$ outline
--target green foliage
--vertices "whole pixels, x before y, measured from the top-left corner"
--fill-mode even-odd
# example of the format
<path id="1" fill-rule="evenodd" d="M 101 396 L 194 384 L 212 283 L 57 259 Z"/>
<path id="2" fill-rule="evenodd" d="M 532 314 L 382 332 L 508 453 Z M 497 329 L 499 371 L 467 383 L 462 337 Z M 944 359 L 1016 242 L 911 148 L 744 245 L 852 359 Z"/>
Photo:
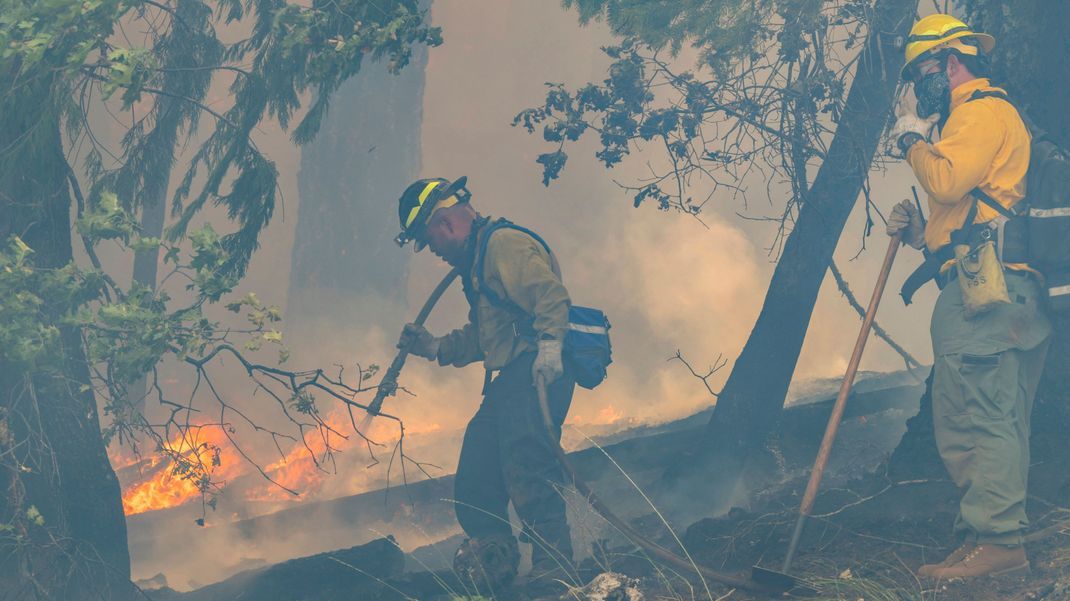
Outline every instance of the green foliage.
<path id="1" fill-rule="evenodd" d="M 0 314 L 4 317 L 0 322 L 0 359 L 25 369 L 57 369 L 61 354 L 56 317 L 70 316 L 84 303 L 99 294 L 103 281 L 93 274 L 86 274 L 71 266 L 56 270 L 38 270 L 33 267 L 33 251 L 19 237 L 12 237 L 7 241 L 7 247 L 0 251 Z"/>
<path id="2" fill-rule="evenodd" d="M 117 196 L 111 192 L 105 192 L 100 195 L 99 202 L 95 203 L 88 212 L 84 213 L 76 222 L 76 227 L 80 234 L 93 242 L 101 240 L 120 240 L 127 243 L 138 229 L 138 225 L 127 212 L 120 207 Z M 139 241 L 139 247 L 144 247 L 146 243 Z"/>
<path id="3" fill-rule="evenodd" d="M 406 66 L 414 44 L 437 45 L 442 41 L 439 29 L 429 26 L 417 0 L 0 0 L 0 199 L 0 363 L 30 375 L 24 386 L 37 387 L 37 381 L 90 407 L 95 396 L 104 400 L 105 441 L 145 435 L 170 459 L 177 476 L 194 482 L 204 494 L 219 486 L 210 479 L 219 454 L 191 457 L 167 447 L 176 431 L 190 432 L 193 396 L 185 405 L 173 402 L 154 372 L 165 359 L 188 368 L 217 396 L 219 425 L 230 436 L 236 429 L 225 421 L 238 412 L 215 391 L 205 365 L 225 354 L 267 394 L 274 396 L 297 436 L 270 431 L 272 436 L 291 439 L 328 430 L 317 411 L 312 389 L 350 404 L 363 385 L 350 386 L 319 371 L 291 372 L 254 362 L 242 353 L 268 347 L 286 361 L 279 311 L 248 295 L 230 305 L 248 324 L 232 329 L 207 316 L 210 304 L 228 301 L 275 210 L 279 171 L 251 139 L 265 119 L 275 119 L 301 144 L 312 138 L 328 108 L 331 94 L 367 60 L 382 60 L 394 72 Z M 148 283 L 123 287 L 100 269 L 94 246 L 108 240 L 126 250 L 163 256 L 161 281 L 188 283 L 180 302 Z M 95 412 L 72 411 L 55 418 L 55 402 L 34 418 L 76 429 L 92 443 Z M 95 135 L 88 112 L 102 101 L 120 126 L 128 124 L 117 145 L 104 145 L 115 136 Z M 163 426 L 149 423 L 135 407 L 145 378 L 151 384 L 148 392 L 173 411 Z M 174 223 L 170 231 L 145 233 L 139 226 L 144 208 L 169 202 Z M 55 457 L 46 441 L 24 453 L 35 466 L 70 461 L 71 457 Z M 96 270 L 71 261 L 71 235 L 79 235 Z M 190 157 L 172 198 L 167 198 L 176 157 L 189 148 Z M 208 102 L 208 90 L 225 78 L 230 87 L 226 104 Z M 221 206 L 228 218 L 197 228 L 208 205 Z M 23 502 L 9 497 L 21 524 L 38 522 Z M 22 455 L 3 467 L 18 480 L 25 460 Z M 303 98 L 314 99 L 299 121 L 296 117 Z M 71 229 L 66 217 L 77 200 L 77 220 Z M 109 473 L 96 454 L 85 462 Z M 0 440 L 8 417 L 0 406 Z M 84 178 L 77 177 L 69 163 L 84 167 Z M 127 39 L 130 30 L 144 35 L 144 41 Z M 73 533 L 59 530 L 55 539 L 67 539 Z M 55 492 L 40 486 L 34 495 Z M 18 414 L 19 425 L 32 421 Z"/>
<path id="4" fill-rule="evenodd" d="M 239 229 L 220 240 L 232 257 L 226 268 L 240 275 L 257 245 L 259 234 L 273 215 L 277 185 L 277 168 L 248 141 L 252 131 L 265 115 L 274 117 L 286 129 L 304 93 L 313 91 L 314 101 L 292 134 L 295 141 L 303 144 L 312 138 L 329 106 L 330 95 L 348 78 L 357 73 L 365 57 L 386 60 L 390 69 L 398 70 L 408 63 L 412 44 L 438 45 L 442 40 L 438 29 L 425 26 L 415 0 L 370 1 L 344 0 L 313 4 L 312 8 L 270 0 L 259 0 L 242 5 L 234 1 L 222 2 L 229 20 L 246 17 L 254 21 L 252 36 L 227 48 L 225 54 L 230 61 L 252 64 L 252 68 L 237 78 L 231 89 L 236 104 L 217 119 L 217 127 L 195 155 L 173 198 L 173 211 L 178 218 L 168 234 L 173 241 L 184 235 L 194 215 L 210 200 L 227 208 L 229 216 L 240 224 Z M 198 176 L 206 178 L 203 187 L 196 194 L 192 187 Z M 222 190 L 227 177 L 233 178 L 229 193 Z"/>
<path id="5" fill-rule="evenodd" d="M 7 73 L 11 68 L 23 73 L 33 73 L 34 69 L 43 68 L 47 69 L 58 68 L 72 72 L 80 68 L 93 48 L 104 41 L 121 15 L 132 6 L 131 2 L 123 0 L 0 0 L 0 71 Z"/>
<path id="6" fill-rule="evenodd" d="M 226 269 L 229 257 L 221 238 L 210 224 L 205 224 L 201 229 L 191 232 L 189 237 L 193 250 L 190 266 L 194 271 L 193 281 L 186 289 L 196 289 L 201 296 L 209 301 L 217 301 L 224 294 L 230 291 L 238 283 L 238 278 Z"/>
<path id="7" fill-rule="evenodd" d="M 132 49 L 120 48 L 114 48 L 107 53 L 107 59 L 109 68 L 108 79 L 102 87 L 103 96 L 106 101 L 119 89 L 124 90 L 122 98 L 124 107 L 128 108 L 134 103 L 140 100 L 145 83 L 151 79 L 153 69 L 158 65 L 153 54 L 149 49 L 139 48 Z"/>
<path id="8" fill-rule="evenodd" d="M 250 292 L 240 300 L 227 304 L 226 308 L 235 313 L 246 310 L 246 319 L 253 327 L 256 334 L 245 343 L 244 348 L 253 351 L 260 350 L 264 342 L 281 346 L 283 342 L 283 334 L 273 326 L 282 320 L 280 309 L 275 306 L 265 306 L 254 293 Z M 279 353 L 279 363 L 283 363 L 289 358 L 289 352 L 283 347 Z"/>
<path id="9" fill-rule="evenodd" d="M 640 0 L 565 0 L 564 5 L 578 10 L 581 23 L 599 19 L 606 21 L 617 35 L 636 40 L 651 48 L 658 49 L 667 47 L 676 55 L 687 43 L 702 51 L 702 61 L 719 73 L 730 69 L 742 61 L 758 59 L 769 40 L 778 40 L 780 54 L 791 61 L 806 47 L 803 36 L 822 29 L 829 24 L 829 13 L 835 14 L 836 10 L 862 10 L 870 3 L 861 1 L 829 3 L 822 0 L 694 0 L 649 2 Z"/>
<path id="10" fill-rule="evenodd" d="M 34 524 L 38 526 L 45 526 L 45 519 L 36 506 L 32 505 L 26 510 L 26 516 L 29 521 Z"/>
<path id="11" fill-rule="evenodd" d="M 407 65 L 413 44 L 438 45 L 442 40 L 439 29 L 427 26 L 417 0 L 337 0 L 308 3 L 279 0 L 172 0 L 151 3 L 140 0 L 0 0 L 0 85 L 15 92 L 0 100 L 0 121 L 12 143 L 4 152 L 34 153 L 50 142 L 33 123 L 66 118 L 72 138 L 89 129 L 85 100 L 96 88 L 104 99 L 119 95 L 122 110 L 132 111 L 133 105 L 150 97 L 153 101 L 148 115 L 134 115 L 116 162 L 93 140 L 85 160 L 90 182 L 90 202 L 102 201 L 114 207 L 103 191 L 115 192 L 121 206 L 134 214 L 166 188 L 178 145 L 191 140 L 203 114 L 210 115 L 215 127 L 200 145 L 172 200 L 176 221 L 167 238 L 175 243 L 186 235 L 194 216 L 208 203 L 223 205 L 238 229 L 219 238 L 229 257 L 224 269 L 240 277 L 258 244 L 259 235 L 273 215 L 277 191 L 278 171 L 249 138 L 264 118 L 275 118 L 286 129 L 306 93 L 315 99 L 292 133 L 300 144 L 312 139 L 328 109 L 331 94 L 368 59 L 385 61 L 394 72 Z M 121 47 L 113 42 L 117 22 L 142 21 L 155 35 L 151 48 Z M 230 90 L 234 103 L 225 113 L 218 114 L 203 101 L 215 73 L 237 73 Z M 92 237 L 127 236 L 103 208 L 91 206 L 82 230 Z M 218 37 L 214 27 L 240 21 L 252 34 L 228 45 Z M 15 176 L 21 162 L 0 156 L 0 179 Z"/>
<path id="12" fill-rule="evenodd" d="M 59 370 L 62 359 L 56 318 L 83 328 L 91 362 L 103 364 L 113 387 L 132 383 L 148 373 L 168 354 L 181 358 L 204 355 L 226 339 L 227 328 L 204 317 L 202 307 L 207 302 L 213 302 L 233 289 L 237 279 L 219 272 L 226 259 L 214 233 L 208 227 L 193 233 L 194 250 L 189 264 L 177 266 L 176 271 L 188 272 L 197 300 L 192 306 L 173 308 L 170 297 L 136 282 L 127 290 L 112 289 L 117 297 L 109 301 L 103 294 L 106 281 L 98 272 L 82 270 L 72 264 L 59 269 L 40 269 L 32 264 L 33 251 L 16 236 L 9 240 L 7 249 L 0 253 L 0 314 L 6 316 L 0 330 L 0 359 L 37 370 Z M 236 332 L 248 336 L 247 348 L 257 348 L 263 341 L 281 346 L 282 334 L 274 327 L 282 318 L 277 307 L 263 305 L 252 293 L 227 307 L 234 312 L 244 312 L 251 328 Z"/>
<path id="13" fill-rule="evenodd" d="M 664 2 L 642 2 L 634 0 L 566 0 L 566 6 L 577 8 L 582 22 L 603 18 L 624 41 L 603 50 L 612 61 L 604 81 L 570 89 L 551 83 L 543 104 L 520 112 L 512 123 L 534 133 L 538 128 L 553 149 L 536 157 L 546 185 L 558 177 L 569 159 L 565 147 L 587 134 L 597 134 L 599 147 L 594 156 L 608 168 L 616 166 L 637 147 L 662 149 L 668 167 L 639 185 L 627 186 L 636 207 L 652 199 L 660 210 L 673 208 L 695 214 L 707 200 L 690 198 L 687 188 L 702 179 L 715 189 L 723 185 L 738 191 L 741 177 L 758 164 L 790 181 L 797 193 L 805 188 L 809 160 L 820 156 L 834 132 L 845 98 L 852 57 L 857 55 L 875 2 L 859 0 L 736 0 Z M 693 70 L 681 72 L 660 56 L 666 48 L 674 55 L 687 43 L 699 51 L 699 61 Z M 784 212 L 789 215 L 796 197 Z"/>

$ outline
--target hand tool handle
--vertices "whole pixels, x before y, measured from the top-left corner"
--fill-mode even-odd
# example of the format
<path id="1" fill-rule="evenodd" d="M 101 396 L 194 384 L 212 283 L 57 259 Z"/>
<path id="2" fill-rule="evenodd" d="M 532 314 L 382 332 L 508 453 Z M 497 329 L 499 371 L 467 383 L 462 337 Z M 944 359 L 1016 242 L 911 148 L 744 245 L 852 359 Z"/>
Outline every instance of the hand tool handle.
<path id="1" fill-rule="evenodd" d="M 378 387 L 376 394 L 366 411 L 373 416 L 380 412 L 382 404 L 386 397 L 395 394 L 397 389 L 397 380 L 409 353 L 408 346 L 400 350 L 388 368 Z M 445 291 L 459 274 L 458 269 L 452 269 L 441 281 L 432 292 L 418 314 L 414 323 L 422 326 L 433 308 Z"/>
<path id="2" fill-rule="evenodd" d="M 917 191 L 916 186 L 911 185 L 911 189 L 915 203 L 916 208 L 917 208 L 922 226 L 924 229 L 926 226 L 926 221 L 923 210 Z"/>
<path id="3" fill-rule="evenodd" d="M 773 592 L 767 586 L 736 574 L 718 571 L 696 563 L 689 556 L 685 559 L 659 545 L 637 531 L 627 522 L 617 516 L 576 472 L 570 461 L 553 434 L 555 427 L 550 411 L 546 384 L 541 376 L 534 381 L 540 410 L 546 429 L 546 434 L 564 472 L 575 488 L 591 507 L 622 535 L 661 562 L 683 573 L 697 572 L 703 577 L 737 588 L 764 593 Z"/>
<path id="4" fill-rule="evenodd" d="M 807 487 L 800 506 L 798 518 L 781 572 L 788 573 L 806 520 L 812 509 L 844 411 L 864 349 L 870 333 L 890 271 L 902 239 L 902 231 L 890 239 L 888 248 L 848 365 L 829 419 L 817 456 L 813 465 Z"/>

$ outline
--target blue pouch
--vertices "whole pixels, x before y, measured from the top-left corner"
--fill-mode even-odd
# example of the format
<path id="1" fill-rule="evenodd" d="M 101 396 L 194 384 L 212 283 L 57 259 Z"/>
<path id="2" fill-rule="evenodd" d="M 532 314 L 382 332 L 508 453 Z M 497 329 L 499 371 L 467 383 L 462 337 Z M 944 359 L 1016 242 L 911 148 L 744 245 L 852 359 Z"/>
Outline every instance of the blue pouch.
<path id="1" fill-rule="evenodd" d="M 588 389 L 593 389 L 605 379 L 608 365 L 612 363 L 610 338 L 608 333 L 611 326 L 604 312 L 598 309 L 579 306 L 570 306 L 568 330 L 563 341 L 563 361 L 578 385 Z M 506 227 L 518 230 L 530 236 L 537 241 L 551 254 L 550 248 L 540 236 L 531 230 L 514 224 L 504 219 L 498 219 L 484 236 L 476 257 L 476 272 L 482 275 L 487 244 L 492 233 L 498 229 Z M 479 291 L 493 304 L 499 306 L 505 306 L 509 303 L 487 288 Z M 518 335 L 534 335 L 529 322 L 518 325 Z"/>

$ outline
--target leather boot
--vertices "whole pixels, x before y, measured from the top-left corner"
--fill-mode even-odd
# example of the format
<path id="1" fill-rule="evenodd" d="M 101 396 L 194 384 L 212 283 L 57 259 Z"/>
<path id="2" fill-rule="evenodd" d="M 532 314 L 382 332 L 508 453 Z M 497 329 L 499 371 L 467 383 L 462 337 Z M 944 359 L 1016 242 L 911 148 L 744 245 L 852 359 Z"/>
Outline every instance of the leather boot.
<path id="1" fill-rule="evenodd" d="M 455 554 L 453 564 L 455 574 L 468 586 L 472 586 L 479 590 L 493 590 L 510 584 L 516 576 L 519 562 L 519 551 L 516 539 L 511 535 L 495 535 L 466 539 Z"/>
<path id="2" fill-rule="evenodd" d="M 922 565 L 917 571 L 918 576 L 924 578 L 931 577 L 934 570 L 946 567 L 957 563 L 976 547 L 976 543 L 970 542 L 965 542 L 952 552 L 945 559 L 938 563 Z"/>
<path id="3" fill-rule="evenodd" d="M 576 586 L 578 582 L 572 557 L 573 553 L 570 534 L 567 524 L 563 522 L 554 524 L 544 524 L 539 530 L 539 537 L 531 536 L 532 548 L 532 568 L 525 580 L 525 586 L 530 591 L 535 591 L 541 594 L 562 593 L 571 585 Z"/>
<path id="4" fill-rule="evenodd" d="M 996 576 L 1009 575 L 1013 573 L 1029 573 L 1029 563 L 1023 546 L 1015 546 L 1011 547 L 991 544 L 979 544 L 956 563 L 932 570 L 931 578 L 943 580 L 976 578 L 983 576 Z"/>

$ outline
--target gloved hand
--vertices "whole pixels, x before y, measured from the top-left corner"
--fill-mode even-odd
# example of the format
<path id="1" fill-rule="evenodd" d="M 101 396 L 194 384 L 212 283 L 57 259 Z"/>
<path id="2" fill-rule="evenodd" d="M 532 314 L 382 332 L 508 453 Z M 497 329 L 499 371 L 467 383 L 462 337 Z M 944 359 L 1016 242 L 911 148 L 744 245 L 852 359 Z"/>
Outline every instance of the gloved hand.
<path id="1" fill-rule="evenodd" d="M 433 336 L 423 326 L 413 323 L 409 323 L 404 326 L 397 348 L 402 349 L 407 349 L 409 353 L 431 360 L 437 359 L 441 339 Z"/>
<path id="2" fill-rule="evenodd" d="M 902 241 L 916 249 L 920 249 L 925 245 L 924 234 L 924 227 L 922 223 L 921 216 L 916 206 L 909 199 L 905 199 L 894 206 L 888 218 L 886 228 L 889 236 L 893 236 L 902 231 Z"/>
<path id="3" fill-rule="evenodd" d="M 532 376 L 536 383 L 541 379 L 544 384 L 548 386 L 562 376 L 563 372 L 562 351 L 564 343 L 560 340 L 551 340 L 538 340 L 538 353 L 532 367 Z"/>
<path id="4" fill-rule="evenodd" d="M 894 146 L 897 156 L 905 157 L 906 153 L 913 144 L 919 140 L 929 140 L 931 131 L 936 125 L 941 117 L 938 113 L 923 119 L 908 107 L 905 97 L 901 97 L 896 107 L 896 121 L 888 136 L 889 143 Z"/>

